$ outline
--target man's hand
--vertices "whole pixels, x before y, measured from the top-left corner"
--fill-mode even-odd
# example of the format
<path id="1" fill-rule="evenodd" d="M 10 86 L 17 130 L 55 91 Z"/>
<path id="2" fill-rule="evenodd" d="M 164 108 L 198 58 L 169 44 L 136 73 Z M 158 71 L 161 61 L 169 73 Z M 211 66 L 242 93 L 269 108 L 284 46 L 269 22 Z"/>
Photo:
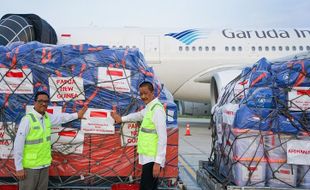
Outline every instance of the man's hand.
<path id="1" fill-rule="evenodd" d="M 88 108 L 88 106 L 84 106 L 81 110 L 78 111 L 78 119 L 86 119 L 83 117 Z"/>
<path id="2" fill-rule="evenodd" d="M 114 119 L 116 124 L 123 122 L 122 121 L 121 116 L 120 115 L 115 112 L 117 111 L 112 111 L 111 113 L 111 117 Z"/>
<path id="3" fill-rule="evenodd" d="M 18 170 L 20 171 L 16 171 L 16 177 L 20 180 L 24 180 L 26 176 L 26 175 L 24 170 Z"/>
<path id="4" fill-rule="evenodd" d="M 153 176 L 154 178 L 158 178 L 160 173 L 160 164 L 156 163 L 154 163 L 153 170 Z"/>

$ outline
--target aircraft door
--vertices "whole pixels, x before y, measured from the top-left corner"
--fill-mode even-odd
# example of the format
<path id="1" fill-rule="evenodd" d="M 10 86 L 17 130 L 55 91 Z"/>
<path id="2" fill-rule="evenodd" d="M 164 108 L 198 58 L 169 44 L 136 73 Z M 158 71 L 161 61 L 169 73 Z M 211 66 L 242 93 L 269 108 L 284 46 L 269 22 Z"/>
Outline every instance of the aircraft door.
<path id="1" fill-rule="evenodd" d="M 148 62 L 148 63 L 152 64 L 156 64 L 160 63 L 160 43 L 159 36 L 155 36 L 153 35 L 151 36 L 145 36 L 144 39 L 144 54 L 145 58 Z"/>

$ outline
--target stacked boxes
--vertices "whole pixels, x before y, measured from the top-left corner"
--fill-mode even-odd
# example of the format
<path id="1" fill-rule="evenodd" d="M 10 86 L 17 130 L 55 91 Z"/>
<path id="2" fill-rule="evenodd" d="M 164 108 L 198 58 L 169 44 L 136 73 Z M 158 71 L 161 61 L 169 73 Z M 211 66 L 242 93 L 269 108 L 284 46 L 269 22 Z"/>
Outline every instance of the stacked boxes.
<path id="1" fill-rule="evenodd" d="M 281 187 L 285 188 L 296 187 L 297 185 L 297 166 L 295 165 L 287 164 L 284 162 L 278 162 L 280 163 L 274 162 L 269 162 L 269 166 L 267 172 L 267 186 L 272 187 Z"/>
<path id="2" fill-rule="evenodd" d="M 264 58 L 260 60 L 250 68 L 248 67 L 244 69 L 238 79 L 228 84 L 222 93 L 219 102 L 214 109 L 214 118 L 217 133 L 216 138 L 216 160 L 219 171 L 218 173 L 225 176 L 227 180 L 227 184 L 233 183 L 239 186 L 253 186 L 262 187 L 264 186 L 282 188 L 310 188 L 310 106 L 310 56 L 280 62 L 272 63 L 268 61 Z M 226 163 L 222 161 L 226 159 Z"/>
<path id="3" fill-rule="evenodd" d="M 232 147 L 233 153 L 233 172 L 234 182 L 239 186 L 253 185 L 258 186 L 265 186 L 266 168 L 266 161 L 264 157 L 263 145 L 262 141 L 263 135 L 259 134 L 259 131 L 244 129 L 232 129 L 232 137 L 234 142 Z"/>
<path id="4" fill-rule="evenodd" d="M 143 108 L 144 104 L 139 97 L 139 84 L 145 81 L 151 82 L 154 86 L 154 94 L 163 104 L 167 114 L 166 118 L 168 137 L 166 167 L 161 176 L 165 180 L 171 178 L 177 179 L 178 173 L 178 143 L 177 110 L 171 94 L 163 86 L 157 78 L 152 68 L 147 65 L 142 54 L 136 49 L 113 49 L 103 46 L 93 46 L 88 44 L 55 46 L 35 42 L 25 43 L 14 43 L 6 47 L 0 45 L 0 104 L 1 108 L 0 127 L 0 177 L 13 177 L 15 171 L 11 153 L 13 141 L 18 124 L 22 118 L 34 104 L 34 94 L 38 91 L 45 91 L 50 95 L 51 101 L 48 107 L 49 114 L 62 113 L 60 112 L 73 113 L 87 105 L 88 109 L 85 114 L 86 120 L 77 120 L 55 128 L 52 133 L 53 143 L 53 161 L 50 168 L 51 184 L 60 187 L 64 185 L 99 185 L 120 182 L 128 182 L 132 180 L 139 180 L 141 171 L 135 146 L 138 128 L 138 124 L 124 125 L 115 125 L 111 115 L 111 110 L 116 110 L 119 114 L 124 115 L 135 112 Z M 63 127 L 74 130 L 66 131 Z M 0 182 L 6 178 L 0 178 Z"/>

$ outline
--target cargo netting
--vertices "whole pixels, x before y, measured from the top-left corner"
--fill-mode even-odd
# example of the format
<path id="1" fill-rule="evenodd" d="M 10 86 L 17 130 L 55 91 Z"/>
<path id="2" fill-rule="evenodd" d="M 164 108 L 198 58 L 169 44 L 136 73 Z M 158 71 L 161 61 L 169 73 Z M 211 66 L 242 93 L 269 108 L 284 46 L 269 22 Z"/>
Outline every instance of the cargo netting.
<path id="1" fill-rule="evenodd" d="M 270 62 L 264 58 L 261 59 L 251 67 L 247 67 L 242 70 L 241 74 L 232 81 L 225 87 L 220 96 L 217 104 L 213 109 L 214 113 L 213 118 L 213 143 L 212 154 L 210 158 L 214 164 L 216 174 L 224 179 L 226 185 L 284 188 L 310 188 L 310 92 L 310 58 L 308 54 L 280 61 Z"/>
<path id="2" fill-rule="evenodd" d="M 58 188 L 74 186 L 89 187 L 108 187 L 116 183 L 130 183 L 139 182 L 141 173 L 141 167 L 138 163 L 138 156 L 136 152 L 136 145 L 139 123 L 126 123 L 119 125 L 114 125 L 114 121 L 111 116 L 111 111 L 115 110 L 122 115 L 132 113 L 142 109 L 144 105 L 139 96 L 139 85 L 144 81 L 150 81 L 155 86 L 155 95 L 163 103 L 167 116 L 166 122 L 168 135 L 166 165 L 160 176 L 160 187 L 176 187 L 178 175 L 178 142 L 177 109 L 170 92 L 160 83 L 151 67 L 147 66 L 143 56 L 138 49 L 113 49 L 103 46 L 93 46 L 88 44 L 74 45 L 48 45 L 37 42 L 23 43 L 18 42 L 6 47 L 0 45 L 0 179 L 0 184 L 12 183 L 16 182 L 13 155 L 14 138 L 21 118 L 32 109 L 34 102 L 34 94 L 39 91 L 46 91 L 50 96 L 51 101 L 47 110 L 51 115 L 63 112 L 73 113 L 81 109 L 85 104 L 89 107 L 85 114 L 86 120 L 76 120 L 61 126 L 52 127 L 52 154 L 53 160 L 49 171 L 50 179 L 49 186 Z"/>

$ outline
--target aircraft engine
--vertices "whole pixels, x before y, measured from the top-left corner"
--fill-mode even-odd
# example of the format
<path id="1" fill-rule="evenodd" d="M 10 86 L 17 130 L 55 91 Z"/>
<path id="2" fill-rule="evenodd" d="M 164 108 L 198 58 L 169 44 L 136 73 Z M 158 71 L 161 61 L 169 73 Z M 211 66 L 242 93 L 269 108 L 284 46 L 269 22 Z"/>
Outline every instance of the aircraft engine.
<path id="1" fill-rule="evenodd" d="M 211 79 L 210 91 L 211 107 L 213 107 L 218 101 L 219 97 L 221 97 L 223 89 L 228 83 L 236 78 L 241 72 L 241 70 L 224 70 L 226 71 L 222 71 L 214 73 Z"/>

